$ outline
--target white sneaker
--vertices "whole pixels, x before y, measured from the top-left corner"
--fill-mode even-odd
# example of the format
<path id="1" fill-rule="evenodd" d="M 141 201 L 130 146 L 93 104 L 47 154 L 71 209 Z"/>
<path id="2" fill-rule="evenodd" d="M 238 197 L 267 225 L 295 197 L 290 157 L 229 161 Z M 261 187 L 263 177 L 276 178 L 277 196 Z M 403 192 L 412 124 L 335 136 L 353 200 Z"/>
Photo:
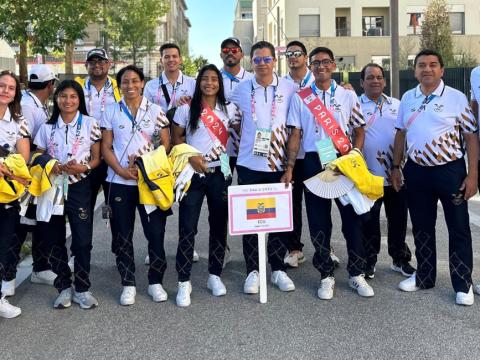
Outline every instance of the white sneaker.
<path id="1" fill-rule="evenodd" d="M 135 304 L 136 288 L 135 286 L 123 286 L 123 290 L 120 299 L 120 305 L 125 306 L 127 306 Z"/>
<path id="2" fill-rule="evenodd" d="M 4 297 L 0 299 L 0 317 L 8 319 L 14 318 L 20 315 L 22 310 L 18 307 L 11 305 Z"/>
<path id="3" fill-rule="evenodd" d="M 87 291 L 83 292 L 78 292 L 74 291 L 73 297 L 72 301 L 78 304 L 79 304 L 80 308 L 85 309 L 92 309 L 98 306 L 98 302 L 91 292 Z"/>
<path id="4" fill-rule="evenodd" d="M 191 302 L 190 295 L 192 291 L 191 281 L 186 281 L 184 282 L 178 282 L 178 290 L 176 298 L 176 302 L 177 306 L 182 307 L 186 307 L 190 306 Z"/>
<path id="5" fill-rule="evenodd" d="M 74 272 L 74 262 L 75 256 L 72 255 L 69 260 L 68 265 L 72 273 Z"/>
<path id="6" fill-rule="evenodd" d="M 221 296 L 226 295 L 226 288 L 222 281 L 220 277 L 212 274 L 210 274 L 207 281 L 207 288 L 212 291 L 212 295 L 215 296 Z"/>
<path id="7" fill-rule="evenodd" d="M 245 294 L 257 294 L 259 291 L 259 274 L 257 270 L 254 270 L 249 273 L 244 283 L 244 290 L 243 290 Z"/>
<path id="8" fill-rule="evenodd" d="M 150 263 L 150 259 L 148 254 L 145 258 L 144 263 L 145 265 L 149 265 Z"/>
<path id="9" fill-rule="evenodd" d="M 302 251 L 298 251 L 293 253 L 288 252 L 285 257 L 284 259 L 284 263 L 289 266 L 295 268 L 296 268 L 302 263 L 306 261 L 306 259 Z"/>
<path id="10" fill-rule="evenodd" d="M 282 291 L 287 292 L 295 290 L 295 287 L 293 282 L 284 271 L 279 270 L 275 271 L 271 274 L 271 282 L 275 285 Z"/>
<path id="11" fill-rule="evenodd" d="M 317 293 L 318 297 L 323 300 L 330 300 L 333 298 L 334 292 L 335 282 L 335 278 L 331 276 L 330 276 L 321 280 L 320 286 Z"/>
<path id="12" fill-rule="evenodd" d="M 48 285 L 53 286 L 54 284 L 54 280 L 56 279 L 57 275 L 51 270 L 46 270 L 44 271 L 36 272 L 32 272 L 31 277 L 30 279 L 31 283 Z"/>
<path id="13" fill-rule="evenodd" d="M 480 284 L 477 284 L 474 288 L 474 292 L 480 295 Z"/>
<path id="14" fill-rule="evenodd" d="M 73 295 L 72 294 L 72 287 L 62 290 L 55 300 L 53 305 L 55 309 L 62 309 L 69 308 L 71 305 Z"/>
<path id="15" fill-rule="evenodd" d="M 420 289 L 416 284 L 416 274 L 413 275 L 405 280 L 401 281 L 398 286 L 400 290 L 407 292 L 412 292 L 416 291 Z"/>
<path id="16" fill-rule="evenodd" d="M 374 292 L 371 286 L 367 283 L 363 274 L 353 277 L 349 277 L 349 286 L 353 289 L 355 289 L 360 296 L 365 297 L 372 297 L 374 296 Z"/>
<path id="17" fill-rule="evenodd" d="M 473 305 L 474 301 L 474 296 L 472 286 L 470 286 L 468 293 L 461 292 L 457 292 L 456 295 L 456 304 L 459 305 L 469 306 Z"/>
<path id="18" fill-rule="evenodd" d="M 223 268 L 225 268 L 227 264 L 231 261 L 231 252 L 229 248 L 230 247 L 226 247 L 225 252 L 223 266 Z"/>
<path id="19" fill-rule="evenodd" d="M 163 302 L 167 300 L 168 299 L 168 295 L 161 284 L 150 284 L 148 287 L 148 294 L 153 298 L 151 299 L 155 302 Z"/>
<path id="20" fill-rule="evenodd" d="M 15 295 L 15 291 L 16 285 L 15 279 L 14 279 L 10 281 L 4 281 L 2 280 L 1 284 L 1 288 L 2 296 L 5 297 L 13 296 Z"/>
<path id="21" fill-rule="evenodd" d="M 195 249 L 194 248 L 193 255 L 193 262 L 198 262 L 199 260 L 199 255 Z"/>

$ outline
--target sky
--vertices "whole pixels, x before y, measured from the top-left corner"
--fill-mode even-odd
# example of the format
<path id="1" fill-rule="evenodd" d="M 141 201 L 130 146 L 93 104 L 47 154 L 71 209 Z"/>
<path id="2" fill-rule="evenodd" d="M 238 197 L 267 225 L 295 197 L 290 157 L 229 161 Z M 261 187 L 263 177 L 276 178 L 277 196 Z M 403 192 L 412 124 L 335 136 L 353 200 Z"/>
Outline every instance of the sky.
<path id="1" fill-rule="evenodd" d="M 233 28 L 234 13 L 236 0 L 186 0 L 186 4 L 188 8 L 186 14 L 191 23 L 189 38 L 190 55 L 195 56 L 202 56 L 221 68 L 223 64 L 220 58 L 220 43 L 226 38 L 232 36 Z"/>

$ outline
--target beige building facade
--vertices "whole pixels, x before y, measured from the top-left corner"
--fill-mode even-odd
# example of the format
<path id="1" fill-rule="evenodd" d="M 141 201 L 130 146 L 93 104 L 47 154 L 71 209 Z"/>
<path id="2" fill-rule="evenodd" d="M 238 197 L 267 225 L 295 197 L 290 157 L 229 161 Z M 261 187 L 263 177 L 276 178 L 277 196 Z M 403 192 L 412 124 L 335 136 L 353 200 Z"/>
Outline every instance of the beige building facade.
<path id="1" fill-rule="evenodd" d="M 275 45 L 280 55 L 285 49 L 286 44 L 293 39 L 299 39 L 310 50 L 317 46 L 326 46 L 332 49 L 337 58 L 338 68 L 346 70 L 357 70 L 370 61 L 389 66 L 390 52 L 390 0 L 253 0 L 254 41 L 265 39 Z M 480 51 L 480 8 L 478 0 L 447 0 L 450 20 L 456 53 L 467 52 L 478 58 Z M 422 23 L 428 0 L 399 0 L 400 60 L 407 64 L 418 50 Z M 279 72 L 286 73 L 286 63 L 283 56 L 279 56 Z"/>

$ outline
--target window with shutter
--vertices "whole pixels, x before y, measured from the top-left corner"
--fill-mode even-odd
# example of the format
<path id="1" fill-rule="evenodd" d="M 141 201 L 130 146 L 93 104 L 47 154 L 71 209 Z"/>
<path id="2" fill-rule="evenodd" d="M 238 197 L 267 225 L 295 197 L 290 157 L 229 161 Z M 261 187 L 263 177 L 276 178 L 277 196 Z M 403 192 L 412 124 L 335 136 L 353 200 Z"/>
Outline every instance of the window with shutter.
<path id="1" fill-rule="evenodd" d="M 320 37 L 320 15 L 299 15 L 299 37 Z"/>

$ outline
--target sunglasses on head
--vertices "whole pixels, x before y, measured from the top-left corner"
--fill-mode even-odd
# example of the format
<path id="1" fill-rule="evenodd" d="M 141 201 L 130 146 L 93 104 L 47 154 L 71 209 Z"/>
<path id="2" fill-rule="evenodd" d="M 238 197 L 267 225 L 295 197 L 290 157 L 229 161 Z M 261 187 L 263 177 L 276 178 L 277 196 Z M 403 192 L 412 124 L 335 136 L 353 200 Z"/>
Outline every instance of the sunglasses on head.
<path id="1" fill-rule="evenodd" d="M 224 54 L 228 54 L 230 51 L 232 54 L 236 54 L 241 51 L 239 47 L 232 47 L 230 48 L 226 47 L 222 49 L 222 53 Z"/>
<path id="2" fill-rule="evenodd" d="M 287 51 L 285 52 L 285 56 L 288 58 L 293 57 L 297 58 L 303 55 L 305 55 L 303 51 L 299 50 L 295 50 L 297 51 Z"/>
<path id="3" fill-rule="evenodd" d="M 265 56 L 263 57 L 256 57 L 252 59 L 252 60 L 256 66 L 262 63 L 263 62 L 264 64 L 268 64 L 272 62 L 273 62 L 274 58 L 271 56 Z"/>

